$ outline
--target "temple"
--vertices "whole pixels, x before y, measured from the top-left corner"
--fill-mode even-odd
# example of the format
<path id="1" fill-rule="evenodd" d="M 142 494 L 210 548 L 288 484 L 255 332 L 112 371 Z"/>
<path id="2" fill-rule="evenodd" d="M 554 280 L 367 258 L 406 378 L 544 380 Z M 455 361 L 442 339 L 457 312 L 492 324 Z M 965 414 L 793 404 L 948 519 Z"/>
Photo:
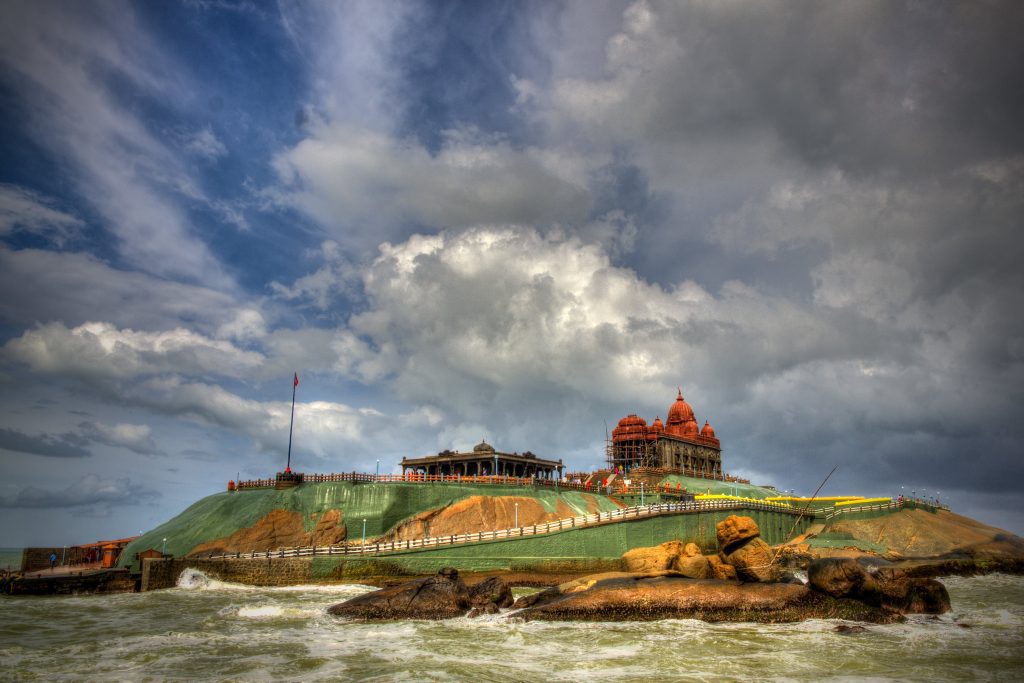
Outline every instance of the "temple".
<path id="1" fill-rule="evenodd" d="M 639 416 L 631 414 L 621 419 L 613 431 L 607 447 L 607 460 L 611 470 L 628 472 L 637 467 L 652 467 L 678 471 L 689 475 L 718 478 L 722 476 L 721 445 L 713 429 L 707 421 L 699 428 L 692 409 L 679 391 L 676 400 L 669 409 L 666 424 L 658 417 L 649 425 Z"/>
<path id="2" fill-rule="evenodd" d="M 563 466 L 562 460 L 554 461 L 541 459 L 529 451 L 522 453 L 507 453 L 496 451 L 494 447 L 484 441 L 474 447 L 472 452 L 455 452 L 446 450 L 435 455 L 418 458 L 403 458 L 401 462 L 403 475 L 408 471 L 425 474 L 429 476 L 506 476 L 549 479 L 561 478 Z"/>

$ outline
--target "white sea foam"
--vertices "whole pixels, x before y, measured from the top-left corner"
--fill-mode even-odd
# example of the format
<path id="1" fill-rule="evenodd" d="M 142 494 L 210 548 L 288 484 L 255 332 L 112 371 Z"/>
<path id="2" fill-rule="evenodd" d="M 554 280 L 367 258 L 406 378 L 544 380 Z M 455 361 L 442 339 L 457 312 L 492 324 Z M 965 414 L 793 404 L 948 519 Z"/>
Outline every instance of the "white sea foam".
<path id="1" fill-rule="evenodd" d="M 711 624 L 694 620 L 662 620 L 650 622 L 521 622 L 501 614 L 436 622 L 425 620 L 378 623 L 349 622 L 326 613 L 329 605 L 373 588 L 356 585 L 262 588 L 226 584 L 192 573 L 177 590 L 105 597 L 0 600 L 0 637 L 5 673 L 12 679 L 83 680 L 88 678 L 127 679 L 310 680 L 517 680 L 549 683 L 592 678 L 634 680 L 909 680 L 913 681 L 1011 679 L 1024 668 L 1024 578 L 980 577 L 949 582 L 955 613 L 936 618 L 915 616 L 898 625 L 865 625 L 866 632 L 851 634 L 835 633 L 836 619 L 787 624 Z"/>
<path id="2" fill-rule="evenodd" d="M 210 577 L 203 572 L 193 568 L 186 568 L 179 576 L 176 583 L 176 587 L 187 590 L 217 590 L 250 591 L 256 590 L 256 587 L 240 584 L 228 582 L 224 582 Z"/>

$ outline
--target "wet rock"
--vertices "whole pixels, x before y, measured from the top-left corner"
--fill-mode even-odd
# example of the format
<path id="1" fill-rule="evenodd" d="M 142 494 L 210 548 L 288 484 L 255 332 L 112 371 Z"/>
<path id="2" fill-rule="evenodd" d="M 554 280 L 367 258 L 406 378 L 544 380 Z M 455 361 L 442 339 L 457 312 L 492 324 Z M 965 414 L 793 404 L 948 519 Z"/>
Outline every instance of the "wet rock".
<path id="1" fill-rule="evenodd" d="M 487 614 L 495 614 L 500 612 L 499 608 L 494 602 L 483 605 L 484 606 L 473 607 L 467 615 L 468 618 L 475 618 Z"/>
<path id="2" fill-rule="evenodd" d="M 513 609 L 521 609 L 543 604 L 560 598 L 562 594 L 557 587 L 551 587 L 533 594 L 522 596 L 515 601 L 513 605 Z"/>
<path id="3" fill-rule="evenodd" d="M 473 607 L 488 607 L 493 604 L 496 608 L 508 608 L 513 604 L 514 600 L 511 590 L 502 578 L 495 576 L 469 587 L 470 602 Z"/>
<path id="4" fill-rule="evenodd" d="M 531 605 L 522 599 L 514 606 L 523 608 L 516 616 L 526 620 L 587 620 L 602 621 L 689 618 L 714 621 L 790 622 L 813 618 L 831 618 L 878 623 L 889 623 L 900 620 L 900 615 L 852 600 L 836 599 L 799 585 L 753 583 L 745 584 L 690 579 L 670 574 L 656 576 L 618 572 L 586 577 L 537 594 Z"/>
<path id="5" fill-rule="evenodd" d="M 404 583 L 362 595 L 330 607 L 327 611 L 333 615 L 368 621 L 380 621 L 402 619 L 445 619 L 464 615 L 471 605 L 470 591 L 454 569 L 447 568 L 439 571 L 437 575 Z"/>
<path id="6" fill-rule="evenodd" d="M 867 575 L 862 566 L 854 560 L 845 558 L 827 558 L 813 561 L 808 568 L 809 585 L 814 589 L 833 597 L 843 597 L 858 592 Z"/>
<path id="7" fill-rule="evenodd" d="M 812 588 L 836 598 L 851 598 L 901 614 L 909 613 L 940 614 L 950 610 L 949 596 L 944 585 L 933 579 L 911 578 L 902 569 L 874 564 L 866 565 L 852 558 L 826 558 L 813 561 L 808 570 L 809 583 Z"/>
<path id="8" fill-rule="evenodd" d="M 806 573 L 800 570 L 784 569 L 780 573 L 778 580 L 781 583 L 787 583 L 799 585 L 807 585 L 808 581 Z"/>
<path id="9" fill-rule="evenodd" d="M 751 517 L 731 515 L 716 525 L 717 540 L 720 551 L 731 552 L 731 546 L 738 546 L 749 540 L 760 536 L 759 526 Z"/>
<path id="10" fill-rule="evenodd" d="M 851 634 L 864 633 L 869 630 L 863 626 L 857 625 L 840 624 L 834 627 L 833 631 L 843 634 Z"/>
<path id="11" fill-rule="evenodd" d="M 910 599 L 905 611 L 908 613 L 941 614 L 948 612 L 951 608 L 950 598 L 946 588 L 941 582 L 927 577 L 926 579 L 910 579 L 911 583 Z"/>

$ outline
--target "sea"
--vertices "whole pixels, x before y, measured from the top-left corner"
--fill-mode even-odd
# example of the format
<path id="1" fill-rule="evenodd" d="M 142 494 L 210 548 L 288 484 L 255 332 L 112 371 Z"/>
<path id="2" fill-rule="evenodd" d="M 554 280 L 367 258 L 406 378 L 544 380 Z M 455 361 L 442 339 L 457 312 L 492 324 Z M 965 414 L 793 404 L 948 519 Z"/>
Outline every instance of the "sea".
<path id="1" fill-rule="evenodd" d="M 821 620 L 772 625 L 745 623 L 712 624 L 691 620 L 595 623 L 519 621 L 512 613 L 436 622 L 351 623 L 327 614 L 328 606 L 374 589 L 359 585 L 259 588 L 218 582 L 194 570 L 185 570 L 176 588 L 146 593 L 57 597 L 0 597 L 0 680 L 9 681 L 319 681 L 798 681 L 935 681 L 1018 680 L 1024 679 L 1024 577 L 996 574 L 978 577 L 943 579 L 951 595 L 953 612 L 938 617 L 914 616 L 901 625 L 863 625 L 863 632 L 837 633 L 839 621 Z"/>

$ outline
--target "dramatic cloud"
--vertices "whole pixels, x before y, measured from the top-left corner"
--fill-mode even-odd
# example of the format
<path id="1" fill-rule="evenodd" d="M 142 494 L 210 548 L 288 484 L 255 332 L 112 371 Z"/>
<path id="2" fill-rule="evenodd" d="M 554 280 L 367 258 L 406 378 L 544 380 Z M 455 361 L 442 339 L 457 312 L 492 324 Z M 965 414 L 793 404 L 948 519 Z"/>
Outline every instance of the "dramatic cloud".
<path id="1" fill-rule="evenodd" d="M 0 236 L 5 236 L 18 231 L 49 237 L 59 246 L 72 237 L 82 228 L 83 224 L 81 220 L 54 207 L 53 201 L 24 188 L 10 185 L 0 185 Z"/>
<path id="2" fill-rule="evenodd" d="M 123 326 L 161 328 L 187 321 L 202 328 L 221 325 L 232 316 L 240 301 L 232 293 L 153 277 L 134 271 L 115 269 L 89 254 L 25 249 L 16 251 L 0 247 L 0 288 L 5 294 L 0 300 L 0 315 L 5 320 L 23 327 L 54 320 L 73 326 L 97 319 Z"/>
<path id="3" fill-rule="evenodd" d="M 192 374 L 214 373 L 225 376 L 251 376 L 264 361 L 262 354 L 239 349 L 227 341 L 209 339 L 188 330 L 179 328 L 164 332 L 150 333 L 117 328 L 107 323 L 89 323 L 70 329 L 60 323 L 49 323 L 24 333 L 21 337 L 10 341 L 4 348 L 4 353 L 14 360 L 27 364 L 35 371 L 79 377 L 119 379 L 170 372 Z"/>
<path id="4" fill-rule="evenodd" d="M 57 458 L 82 458 L 91 456 L 90 451 L 84 447 L 89 442 L 78 434 L 68 433 L 54 436 L 48 435 L 31 435 L 12 429 L 2 428 L 0 432 L 0 449 Z"/>
<path id="5" fill-rule="evenodd" d="M 0 499 L 0 507 L 13 508 L 72 508 L 126 506 L 136 506 L 160 497 L 160 492 L 132 482 L 128 478 L 104 479 L 94 474 L 89 474 L 64 489 L 57 490 L 29 487 L 22 489 L 11 499 Z"/>
<path id="6" fill-rule="evenodd" d="M 578 223 L 586 217 L 590 202 L 579 163 L 535 149 L 518 150 L 499 140 L 480 140 L 464 133 L 451 133 L 436 155 L 414 141 L 400 141 L 373 131 L 345 125 L 318 126 L 311 135 L 275 163 L 287 185 L 295 188 L 291 200 L 330 228 L 344 222 L 343 236 L 350 234 L 350 226 L 371 230 L 372 239 L 395 235 L 398 228 L 408 225 L 467 227 L 479 223 Z"/>
<path id="7" fill-rule="evenodd" d="M 39 6 L 32 3 L 16 3 L 5 8 L 5 21 L 0 24 L 0 61 L 3 83 L 20 95 L 20 113 L 28 119 L 36 140 L 72 171 L 70 175 L 78 191 L 105 220 L 105 224 L 116 237 L 120 253 L 130 263 L 146 271 L 229 287 L 230 281 L 203 242 L 191 231 L 183 200 L 204 201 L 204 195 L 176 155 L 119 96 L 119 89 L 134 88 L 142 98 L 176 98 L 184 95 L 183 85 L 163 75 L 174 70 L 169 58 L 154 45 L 128 5 L 101 16 L 73 3 Z"/>
<path id="8" fill-rule="evenodd" d="M 85 421 L 78 425 L 81 436 L 91 442 L 105 446 L 124 448 L 136 453 L 145 455 L 158 454 L 159 450 L 152 435 L 152 429 L 147 425 L 142 425 L 121 423 L 110 425 Z"/>
<path id="9" fill-rule="evenodd" d="M 690 2 L 434 3 L 414 2 L 278 3 L 274 9 L 195 2 L 163 6 L 6 3 L 0 10 L 0 82 L 7 176 L 0 188 L 0 374 L 4 464 L 62 461 L 52 483 L 32 467 L 10 467 L 3 500 L 25 505 L 66 494 L 77 479 L 134 533 L 136 516 L 116 513 L 140 481 L 167 493 L 145 524 L 162 522 L 218 477 L 267 476 L 287 448 L 292 371 L 302 378 L 296 409 L 296 452 L 307 471 L 391 467 L 401 456 L 487 440 L 588 468 L 602 462 L 605 428 L 628 411 L 662 417 L 680 385 L 701 419 L 709 418 L 723 440 L 727 470 L 808 493 L 836 463 L 832 493 L 894 493 L 899 485 L 944 493 L 957 509 L 1021 531 L 1024 515 L 1012 486 L 1023 475 L 1024 309 L 1024 98 L 1020 94 L 1024 13 L 1019 3 L 927 4 L 912 2 Z"/>

